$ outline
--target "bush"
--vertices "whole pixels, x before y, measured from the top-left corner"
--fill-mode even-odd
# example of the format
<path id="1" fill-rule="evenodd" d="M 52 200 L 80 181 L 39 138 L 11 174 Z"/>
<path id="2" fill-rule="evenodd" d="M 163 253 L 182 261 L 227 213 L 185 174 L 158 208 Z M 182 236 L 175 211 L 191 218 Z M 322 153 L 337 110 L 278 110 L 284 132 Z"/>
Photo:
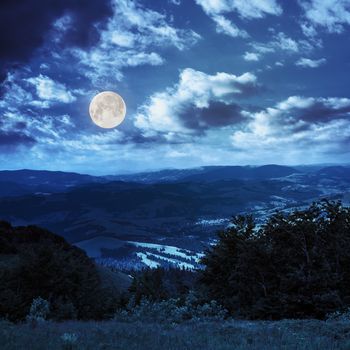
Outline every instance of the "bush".
<path id="1" fill-rule="evenodd" d="M 67 350 L 71 350 L 75 348 L 77 344 L 78 340 L 78 336 L 74 333 L 64 333 L 61 337 L 61 338 L 63 345 L 63 349 Z"/>
<path id="2" fill-rule="evenodd" d="M 40 297 L 34 299 L 30 308 L 30 311 L 26 318 L 27 322 L 41 322 L 46 321 L 50 312 L 50 305 L 48 301 Z"/>
<path id="3" fill-rule="evenodd" d="M 350 324 L 350 308 L 348 308 L 342 311 L 336 311 L 327 315 L 326 319 L 328 320 L 326 321 L 334 321 L 349 322 Z"/>
<path id="4" fill-rule="evenodd" d="M 116 314 L 115 319 L 125 321 L 144 321 L 166 323 L 179 323 L 190 320 L 223 320 L 227 315 L 227 311 L 220 306 L 215 300 L 208 303 L 201 304 L 197 298 L 193 293 L 190 293 L 184 301 L 178 299 L 171 299 L 155 302 L 148 299 L 142 299 L 139 305 L 134 306 L 130 303 L 126 310 L 121 310 Z"/>

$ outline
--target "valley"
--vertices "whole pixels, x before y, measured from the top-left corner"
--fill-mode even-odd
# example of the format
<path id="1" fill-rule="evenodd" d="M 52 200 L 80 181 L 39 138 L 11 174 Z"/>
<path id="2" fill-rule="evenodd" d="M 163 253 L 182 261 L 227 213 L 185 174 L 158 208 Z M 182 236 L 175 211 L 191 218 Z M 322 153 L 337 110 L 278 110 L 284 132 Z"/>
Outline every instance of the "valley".
<path id="1" fill-rule="evenodd" d="M 130 175 L 96 177 L 72 173 L 29 171 L 0 172 L 0 218 L 11 222 L 15 225 L 38 225 L 53 231 L 87 252 L 89 256 L 104 264 L 126 269 L 132 267 L 138 269 L 143 267 L 172 266 L 194 269 L 199 267 L 200 254 L 214 242 L 216 231 L 227 226 L 232 216 L 239 214 L 252 214 L 258 223 L 262 224 L 267 216 L 276 211 L 290 211 L 296 208 L 303 208 L 312 202 L 323 198 L 341 200 L 346 204 L 350 201 L 350 168 L 346 166 L 289 167 L 272 165 L 258 167 L 204 167 L 196 169 L 176 170 L 168 170 Z M 9 195 L 5 189 L 18 188 Z"/>

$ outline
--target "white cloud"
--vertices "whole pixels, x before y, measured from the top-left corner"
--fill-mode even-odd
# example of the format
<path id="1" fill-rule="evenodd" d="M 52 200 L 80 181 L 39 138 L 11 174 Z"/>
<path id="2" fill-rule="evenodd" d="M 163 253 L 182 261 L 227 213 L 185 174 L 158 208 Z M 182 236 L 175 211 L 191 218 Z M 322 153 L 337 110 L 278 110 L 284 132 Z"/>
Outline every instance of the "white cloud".
<path id="1" fill-rule="evenodd" d="M 242 18 L 249 19 L 261 18 L 267 15 L 278 15 L 282 14 L 282 9 L 275 0 L 195 0 L 197 4 L 201 6 L 206 13 L 210 15 L 217 14 L 222 14 L 226 13 L 235 12 L 239 14 Z"/>
<path id="2" fill-rule="evenodd" d="M 218 33 L 222 33 L 234 37 L 247 37 L 248 35 L 246 31 L 240 29 L 223 15 L 231 13 L 237 13 L 241 18 L 248 19 L 257 19 L 265 17 L 267 15 L 279 15 L 282 13 L 282 9 L 275 0 L 195 0 L 197 4 L 201 6 L 206 14 L 215 22 L 217 26 L 216 29 Z"/>
<path id="3" fill-rule="evenodd" d="M 326 59 L 325 58 L 317 59 L 319 60 L 314 60 L 307 58 L 300 58 L 296 63 L 296 65 L 301 67 L 308 68 L 316 68 L 326 63 Z"/>
<path id="4" fill-rule="evenodd" d="M 306 36 L 310 38 L 314 38 L 317 34 L 317 32 L 314 26 L 307 24 L 309 23 L 302 22 L 301 24 L 301 28 L 305 36 Z"/>
<path id="5" fill-rule="evenodd" d="M 65 85 L 55 81 L 48 77 L 41 74 L 38 76 L 27 79 L 27 81 L 33 85 L 36 89 L 37 96 L 42 100 L 65 103 L 70 103 L 75 101 L 76 97 L 69 91 Z"/>
<path id="6" fill-rule="evenodd" d="M 297 52 L 299 51 L 299 47 L 298 42 L 289 37 L 284 33 L 283 32 L 279 32 L 276 36 L 274 41 L 273 41 L 272 45 L 285 51 Z"/>
<path id="7" fill-rule="evenodd" d="M 88 51 L 80 49 L 70 49 L 69 52 L 79 60 L 79 64 L 83 73 L 93 81 L 95 85 L 104 84 L 108 79 L 121 80 L 123 76 L 122 72 L 123 68 L 131 66 L 150 65 L 160 65 L 164 63 L 164 59 L 159 52 L 164 48 L 169 47 L 174 47 L 180 50 L 184 50 L 193 45 L 200 39 L 200 35 L 191 30 L 174 28 L 165 15 L 155 11 L 142 7 L 138 1 L 124 0 L 114 0 L 112 3 L 114 11 L 113 17 L 108 21 L 107 28 L 101 32 L 101 37 L 99 43 Z"/>
<path id="8" fill-rule="evenodd" d="M 155 11 L 141 7 L 137 1 L 125 0 L 114 0 L 114 17 L 109 21 L 108 29 L 104 34 L 107 42 L 113 33 L 133 33 L 135 44 L 144 48 L 149 45 L 154 44 L 170 46 L 174 46 L 180 50 L 182 50 L 195 43 L 199 38 L 198 34 L 190 30 L 177 29 L 169 24 L 165 15 Z"/>
<path id="9" fill-rule="evenodd" d="M 275 105 L 259 112 L 246 114 L 250 121 L 244 130 L 237 130 L 232 134 L 231 139 L 233 146 L 243 151 L 256 150 L 266 155 L 268 153 L 275 157 L 279 154 L 284 155 L 293 154 L 298 157 L 305 157 L 307 150 L 316 153 L 320 156 L 324 153 L 336 148 L 340 150 L 349 137 L 350 127 L 350 99 L 346 98 L 321 98 L 292 96 L 287 99 Z"/>
<path id="10" fill-rule="evenodd" d="M 124 48 L 132 48 L 135 44 L 135 39 L 133 34 L 128 32 L 123 32 L 113 31 L 115 32 L 111 33 L 110 38 L 111 43 Z"/>
<path id="11" fill-rule="evenodd" d="M 244 60 L 249 61 L 259 61 L 260 54 L 251 52 L 245 52 L 244 57 L 243 55 Z"/>
<path id="12" fill-rule="evenodd" d="M 14 74 L 9 73 L 6 80 L 4 85 L 8 87 L 0 100 L 0 108 L 4 108 L 6 110 L 15 111 L 18 105 L 24 105 L 33 101 L 33 97 L 31 93 L 18 84 L 16 83 L 18 76 Z"/>
<path id="13" fill-rule="evenodd" d="M 255 54 L 261 57 L 262 56 L 271 53 L 283 52 L 290 55 L 301 53 L 307 54 L 313 51 L 315 47 L 321 47 L 322 43 L 316 39 L 308 40 L 296 40 L 288 36 L 283 32 L 273 33 L 272 37 L 269 42 L 265 43 L 258 42 L 254 42 L 248 43 L 252 50 L 253 51 L 248 53 L 252 55 Z"/>
<path id="14" fill-rule="evenodd" d="M 289 37 L 283 32 L 278 32 L 280 33 L 274 34 L 270 42 L 265 43 L 257 42 L 253 42 L 249 44 L 255 52 L 252 52 L 261 55 L 278 51 L 284 51 L 291 54 L 299 52 L 300 48 L 300 44 L 295 40 Z"/>
<path id="15" fill-rule="evenodd" d="M 187 68 L 180 73 L 179 82 L 165 91 L 152 95 L 147 103 L 139 109 L 138 113 L 135 118 L 135 126 L 143 131 L 145 136 L 153 136 L 159 132 L 164 133 L 169 137 L 177 136 L 173 134 L 180 133 L 188 134 L 194 131 L 185 126 L 183 121 L 180 116 L 188 109 L 201 109 L 209 108 L 210 104 L 214 102 L 230 105 L 236 97 L 244 95 L 252 89 L 257 88 L 257 80 L 256 76 L 250 73 L 245 73 L 239 76 L 221 72 L 214 75 L 209 75 L 202 72 Z"/>
<path id="16" fill-rule="evenodd" d="M 305 14 L 305 17 L 310 24 L 309 26 L 305 24 L 302 28 L 305 34 L 314 35 L 316 31 L 314 27 L 324 27 L 328 32 L 333 33 L 340 33 L 344 31 L 344 27 L 350 24 L 350 4 L 349 0 L 302 0 L 300 2 Z"/>
<path id="17" fill-rule="evenodd" d="M 161 65 L 164 61 L 162 57 L 159 54 L 152 52 L 148 54 L 143 52 L 138 52 L 131 56 L 126 59 L 126 61 L 127 65 L 133 67 L 133 66 L 137 66 L 145 64 L 148 64 L 154 66 Z"/>
<path id="18" fill-rule="evenodd" d="M 223 16 L 219 15 L 213 15 L 212 18 L 216 24 L 216 31 L 219 33 L 225 34 L 232 37 L 247 37 L 248 35 L 246 31 L 240 29 L 233 23 L 229 20 Z"/>

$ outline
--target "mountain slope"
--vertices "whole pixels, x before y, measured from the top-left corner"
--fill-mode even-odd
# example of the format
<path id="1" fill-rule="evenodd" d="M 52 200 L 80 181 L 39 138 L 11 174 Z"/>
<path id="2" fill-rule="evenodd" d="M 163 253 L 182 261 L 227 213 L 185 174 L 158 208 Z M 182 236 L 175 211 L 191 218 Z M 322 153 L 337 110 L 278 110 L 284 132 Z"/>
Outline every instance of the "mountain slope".
<path id="1" fill-rule="evenodd" d="M 237 179 L 242 180 L 260 180 L 278 178 L 287 176 L 292 174 L 299 173 L 299 171 L 293 168 L 284 166 L 272 165 L 264 165 L 266 166 L 255 167 L 245 166 L 247 167 L 237 166 L 211 167 L 205 168 L 205 171 L 200 173 L 184 177 L 182 180 L 185 181 L 208 182 L 226 180 L 224 181 Z"/>
<path id="2" fill-rule="evenodd" d="M 16 196 L 30 193 L 41 192 L 46 193 L 66 191 L 67 189 L 87 183 L 106 182 L 106 180 L 102 177 L 97 177 L 83 174 L 55 171 L 33 170 L 22 169 L 24 170 L 18 170 L 10 171 L 8 170 L 0 171 L 0 196 Z"/>
<path id="3" fill-rule="evenodd" d="M 28 313 L 30 305 L 34 299 L 40 297 L 50 302 L 50 316 L 58 320 L 75 317 L 82 319 L 97 318 L 108 316 L 114 311 L 118 300 L 118 295 L 126 290 L 130 284 L 131 280 L 127 275 L 120 273 L 114 273 L 96 265 L 82 250 L 69 244 L 61 237 L 36 226 L 14 227 L 6 222 L 0 221 L 0 261 L 1 273 L 0 296 L 0 317 L 8 316 L 12 320 L 16 321 L 23 320 Z"/>

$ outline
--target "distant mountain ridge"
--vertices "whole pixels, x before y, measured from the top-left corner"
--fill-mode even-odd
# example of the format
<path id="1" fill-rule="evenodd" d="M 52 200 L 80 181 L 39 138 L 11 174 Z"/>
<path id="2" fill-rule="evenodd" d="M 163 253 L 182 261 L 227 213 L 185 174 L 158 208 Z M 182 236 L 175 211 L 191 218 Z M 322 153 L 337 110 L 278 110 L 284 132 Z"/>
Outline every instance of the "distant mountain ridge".
<path id="1" fill-rule="evenodd" d="M 106 182 L 107 180 L 102 177 L 98 177 L 89 175 L 70 172 L 39 170 L 33 170 L 23 169 L 21 170 L 6 170 L 0 171 L 0 196 L 13 196 L 24 195 L 38 192 L 42 193 L 49 192 L 61 192 L 80 185 L 90 183 L 97 183 Z"/>
<path id="2" fill-rule="evenodd" d="M 58 184 L 64 184 L 66 185 L 70 183 L 73 184 L 85 182 L 85 183 L 90 182 L 98 181 L 101 177 L 94 176 L 72 172 L 55 171 L 43 170 L 36 170 L 23 169 L 19 170 L 6 170 L 0 171 L 0 181 L 9 181 L 21 184 L 40 185 L 44 184 L 49 181 Z"/>
<path id="3" fill-rule="evenodd" d="M 107 178 L 111 180 L 132 181 L 147 183 L 166 182 L 178 182 L 182 181 L 207 182 L 226 180 L 250 180 L 267 179 L 281 177 L 301 172 L 293 167 L 270 164 L 271 165 L 255 166 L 204 166 L 199 168 L 187 169 L 171 169 L 152 172 L 145 172 L 133 174 L 109 176 Z"/>
<path id="4" fill-rule="evenodd" d="M 198 181 L 209 182 L 216 181 L 237 179 L 242 180 L 260 180 L 284 177 L 292 174 L 299 173 L 299 171 L 291 167 L 275 165 L 263 165 L 265 166 L 253 167 L 231 166 L 227 166 L 210 168 L 206 168 L 204 172 L 196 174 L 190 175 L 181 180 L 188 181 Z"/>
<path id="5" fill-rule="evenodd" d="M 72 172 L 24 169 L 18 170 L 0 170 L 0 183 L 9 183 L 31 187 L 47 185 L 59 189 L 77 186 L 82 184 L 93 183 L 103 183 L 115 181 L 149 183 L 187 181 L 201 181 L 206 182 L 222 180 L 232 180 L 236 179 L 249 180 L 268 179 L 282 177 L 297 173 L 322 173 L 333 176 L 350 174 L 350 166 L 328 166 L 322 167 L 317 165 L 313 166 L 289 166 L 273 164 L 258 166 L 205 166 L 196 168 L 184 169 L 166 169 L 157 171 L 141 172 L 128 174 L 97 176 Z"/>
<path id="6" fill-rule="evenodd" d="M 117 252 L 112 250 L 131 242 L 138 242 L 137 255 L 146 261 L 154 259 L 176 259 L 151 247 L 141 249 L 139 244 L 150 243 L 165 247 L 176 247 L 190 250 L 195 253 L 201 251 L 214 236 L 216 230 L 226 226 L 232 215 L 250 213 L 260 222 L 276 210 L 287 211 L 307 205 L 322 198 L 335 199 L 342 199 L 345 204 L 350 202 L 350 167 L 342 166 L 319 167 L 313 168 L 309 166 L 306 172 L 301 168 L 273 165 L 255 167 L 217 166 L 180 170 L 172 170 L 116 176 L 94 176 L 71 173 L 26 170 L 0 172 L 0 219 L 11 221 L 16 225 L 36 224 L 56 232 L 77 245 L 82 244 L 98 255 L 101 247 L 114 256 Z M 178 260 L 183 252 L 175 251 Z"/>
<path id="7" fill-rule="evenodd" d="M 54 193 L 67 191 L 71 188 L 92 183 L 106 183 L 114 181 L 145 183 L 149 184 L 163 182 L 167 183 L 172 182 L 208 182 L 224 180 L 247 179 L 267 179 L 277 177 L 286 176 L 292 173 L 296 173 L 299 171 L 290 167 L 274 165 L 267 165 L 259 167 L 239 166 L 212 166 L 190 169 L 169 169 L 152 172 L 145 172 L 126 175 L 117 175 L 95 176 L 70 172 L 39 170 L 30 170 L 26 169 L 18 170 L 6 170 L 0 171 L 0 197 L 9 197 L 25 195 L 33 193 Z"/>

